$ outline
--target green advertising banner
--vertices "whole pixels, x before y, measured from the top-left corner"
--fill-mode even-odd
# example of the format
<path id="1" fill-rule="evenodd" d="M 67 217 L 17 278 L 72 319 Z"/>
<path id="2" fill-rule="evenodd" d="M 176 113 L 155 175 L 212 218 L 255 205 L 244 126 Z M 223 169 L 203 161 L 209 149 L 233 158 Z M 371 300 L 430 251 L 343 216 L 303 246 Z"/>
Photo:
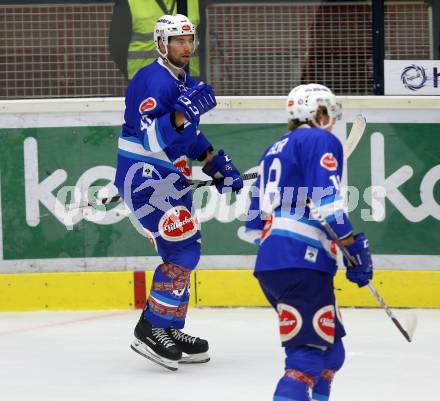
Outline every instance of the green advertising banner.
<path id="1" fill-rule="evenodd" d="M 112 183 L 115 174 L 117 142 L 122 117 L 121 100 L 89 101 L 79 100 L 45 104 L 37 102 L 27 106 L 26 116 L 22 111 L 23 104 L 18 102 L 2 121 L 0 132 L 0 272 L 154 269 L 159 259 L 150 243 L 132 220 L 126 206 L 122 203 L 101 208 L 70 212 L 65 209 L 64 202 L 79 202 L 81 194 L 96 186 L 102 188 L 97 197 L 115 196 L 116 190 Z M 400 100 L 399 107 L 383 98 L 366 100 L 363 113 L 367 119 L 367 126 L 361 141 L 348 160 L 346 183 L 349 213 L 356 231 L 364 231 L 369 238 L 377 269 L 440 269 L 440 140 L 440 116 L 432 100 Z M 256 171 L 258 160 L 266 147 L 280 138 L 286 132 L 284 99 L 256 99 L 221 99 L 218 112 L 208 115 L 202 129 L 217 149 L 224 148 L 243 173 Z M 257 248 L 239 239 L 237 232 L 242 225 L 249 194 L 219 196 L 214 187 L 203 187 L 193 193 L 197 216 L 202 225 L 203 245 L 200 268 L 211 269 L 234 268 L 251 269 Z M 335 133 L 343 141 L 359 108 L 359 99 L 353 99 L 356 104 L 344 114 L 344 119 L 336 124 Z M 194 179 L 202 179 L 200 164 L 194 163 L 193 168 Z"/>
<path id="2" fill-rule="evenodd" d="M 440 124 L 418 123 L 369 123 L 361 141 L 348 161 L 348 184 L 357 188 L 360 194 L 358 206 L 349 214 L 354 226 L 368 234 L 372 248 L 377 254 L 438 255 L 440 251 Z"/>
<path id="3" fill-rule="evenodd" d="M 113 181 L 116 161 L 117 138 L 120 127 L 96 127 L 0 129 L 0 153 L 1 191 L 3 222 L 3 256 L 5 260 L 21 259 L 135 256 L 155 255 L 155 251 L 146 239 L 137 232 L 121 206 L 109 206 L 106 218 L 102 219 L 78 212 L 68 230 L 63 223 L 66 212 L 56 198 L 58 191 L 64 186 L 75 186 L 82 189 L 97 185 L 105 185 Z M 264 149 L 282 135 L 286 128 L 285 124 L 257 124 L 223 125 L 211 124 L 202 128 L 216 148 L 225 147 L 240 170 L 245 171 L 255 166 Z M 254 247 L 237 239 L 237 229 L 244 223 L 236 219 L 236 215 L 214 217 L 220 203 L 220 198 L 213 187 L 208 191 L 200 189 L 194 195 L 195 203 L 202 208 L 203 254 L 218 255 L 236 254 L 243 255 L 256 253 Z M 235 198 L 223 200 L 232 206 L 236 202 Z"/>

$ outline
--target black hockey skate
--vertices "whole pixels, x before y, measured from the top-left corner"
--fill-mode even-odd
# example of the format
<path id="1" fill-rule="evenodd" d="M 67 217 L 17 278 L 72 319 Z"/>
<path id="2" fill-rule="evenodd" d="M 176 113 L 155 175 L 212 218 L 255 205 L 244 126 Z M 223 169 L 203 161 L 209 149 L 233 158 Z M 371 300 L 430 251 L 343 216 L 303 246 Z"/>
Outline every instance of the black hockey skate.
<path id="1" fill-rule="evenodd" d="M 174 371 L 178 369 L 178 361 L 180 361 L 182 357 L 182 353 L 175 343 L 170 337 L 165 328 L 155 328 L 147 321 L 142 316 L 134 331 L 135 338 L 131 346 L 134 351 L 148 359 L 166 368 Z"/>
<path id="2" fill-rule="evenodd" d="M 189 364 L 194 363 L 204 363 L 209 361 L 210 359 L 208 352 L 209 346 L 206 340 L 195 337 L 188 335 L 177 329 L 171 328 L 165 329 L 172 340 L 183 353 L 182 357 L 179 361 L 179 363 Z"/>

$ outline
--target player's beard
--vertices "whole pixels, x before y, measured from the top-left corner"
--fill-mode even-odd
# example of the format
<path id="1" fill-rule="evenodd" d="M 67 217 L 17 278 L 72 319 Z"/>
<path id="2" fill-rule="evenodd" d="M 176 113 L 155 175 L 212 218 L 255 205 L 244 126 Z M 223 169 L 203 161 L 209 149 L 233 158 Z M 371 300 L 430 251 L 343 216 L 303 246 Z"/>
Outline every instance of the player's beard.
<path id="1" fill-rule="evenodd" d="M 185 62 L 179 59 L 173 57 L 169 55 L 168 58 L 169 61 L 175 66 L 179 68 L 185 68 L 188 64 L 189 60 L 188 58 L 188 62 Z"/>

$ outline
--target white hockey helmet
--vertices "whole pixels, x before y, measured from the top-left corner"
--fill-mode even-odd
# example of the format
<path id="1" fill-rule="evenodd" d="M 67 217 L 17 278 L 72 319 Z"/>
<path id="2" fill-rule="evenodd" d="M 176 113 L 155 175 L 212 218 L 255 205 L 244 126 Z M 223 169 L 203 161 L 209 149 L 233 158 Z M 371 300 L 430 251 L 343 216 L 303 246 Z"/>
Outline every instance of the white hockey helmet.
<path id="1" fill-rule="evenodd" d="M 158 52 L 162 57 L 166 58 L 168 52 L 169 36 L 194 35 L 194 40 L 193 53 L 198 45 L 196 33 L 196 28 L 186 16 L 181 14 L 177 14 L 175 15 L 164 15 L 160 17 L 157 21 L 155 25 L 154 32 L 154 41 Z M 159 46 L 159 39 L 161 39 L 165 46 L 165 53 L 161 53 Z"/>
<path id="2" fill-rule="evenodd" d="M 330 89 L 323 85 L 312 83 L 310 84 L 300 85 L 292 89 L 287 98 L 287 108 L 286 108 L 288 120 L 298 120 L 302 122 L 312 122 L 316 125 L 319 126 L 316 121 L 316 114 L 320 106 L 325 107 L 330 118 L 339 119 L 342 115 L 342 109 L 341 104 L 336 102 L 336 97 Z M 321 127 L 327 128 L 330 124 Z"/>

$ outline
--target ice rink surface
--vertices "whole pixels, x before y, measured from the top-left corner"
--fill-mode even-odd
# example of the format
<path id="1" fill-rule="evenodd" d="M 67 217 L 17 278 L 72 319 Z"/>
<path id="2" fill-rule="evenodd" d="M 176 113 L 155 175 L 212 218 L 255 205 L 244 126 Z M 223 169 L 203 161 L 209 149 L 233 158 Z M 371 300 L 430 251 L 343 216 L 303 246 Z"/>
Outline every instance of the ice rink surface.
<path id="1" fill-rule="evenodd" d="M 56 312 L 0 313 L 0 400 L 5 401 L 227 401 L 271 401 L 274 388 L 283 371 L 283 352 L 279 344 L 276 315 L 270 308 L 257 308 L 207 309 L 190 309 L 185 332 L 209 339 L 212 359 L 208 364 L 180 366 L 178 372 L 171 372 L 134 353 L 129 347 L 132 339 L 132 331 L 139 315 L 139 311 Z M 439 400 L 438 383 L 440 376 L 440 310 L 415 310 L 419 320 L 413 343 L 407 343 L 382 309 L 343 309 L 342 313 L 348 335 L 345 339 L 347 354 L 346 363 L 335 379 L 331 401 L 408 401 Z M 397 317 L 403 320 L 409 310 L 395 310 Z"/>

